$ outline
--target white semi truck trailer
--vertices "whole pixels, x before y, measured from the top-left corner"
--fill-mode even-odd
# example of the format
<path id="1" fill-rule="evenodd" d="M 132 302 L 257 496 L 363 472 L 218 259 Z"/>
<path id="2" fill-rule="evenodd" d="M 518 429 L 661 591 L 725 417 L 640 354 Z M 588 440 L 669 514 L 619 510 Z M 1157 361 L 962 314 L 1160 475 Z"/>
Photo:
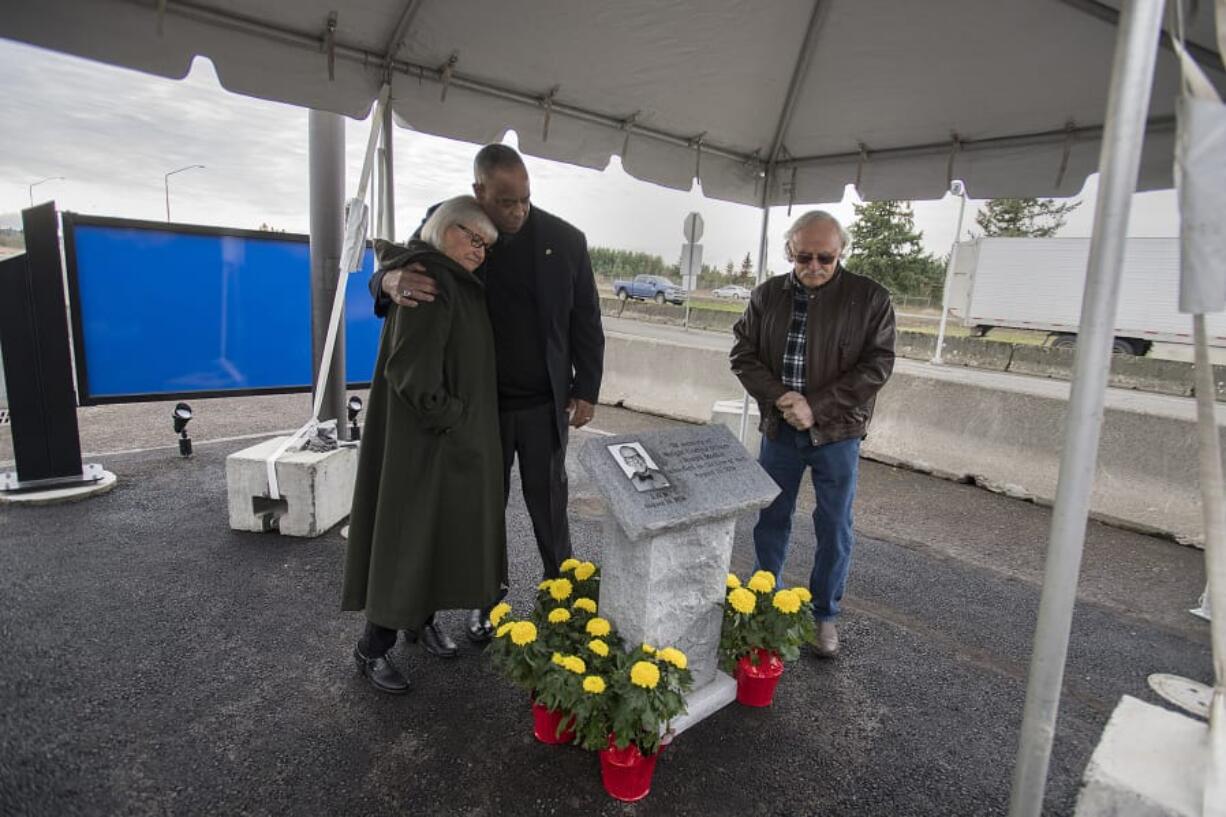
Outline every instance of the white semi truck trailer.
<path id="1" fill-rule="evenodd" d="M 1067 348 L 1076 345 L 1090 244 L 1089 238 L 984 238 L 957 244 L 949 300 L 951 318 L 985 335 L 998 326 L 1048 332 L 1050 345 Z M 1129 238 L 1125 248 L 1119 304 L 1114 330 L 1113 351 L 1124 354 L 1145 355 L 1155 343 L 1184 344 L 1190 353 L 1192 318 L 1177 309 L 1179 285 L 1179 243 L 1177 238 Z M 1226 348 L 1226 314 L 1206 316 L 1210 345 Z"/>

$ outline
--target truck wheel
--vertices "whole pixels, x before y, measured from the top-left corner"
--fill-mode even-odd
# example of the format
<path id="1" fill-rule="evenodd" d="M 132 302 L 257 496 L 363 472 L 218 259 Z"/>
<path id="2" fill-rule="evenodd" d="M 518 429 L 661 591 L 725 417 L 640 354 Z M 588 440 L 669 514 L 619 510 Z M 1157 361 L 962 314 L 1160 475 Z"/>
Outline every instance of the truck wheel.
<path id="1" fill-rule="evenodd" d="M 657 292 L 654 299 L 656 303 L 662 305 L 666 303 L 666 295 L 662 292 Z"/>
<path id="2" fill-rule="evenodd" d="M 628 291 L 624 289 L 619 289 L 616 294 L 617 297 L 624 302 L 628 300 Z"/>
<path id="3" fill-rule="evenodd" d="M 1050 344 L 1052 348 L 1073 350 L 1076 346 L 1077 338 L 1075 334 L 1056 334 L 1051 340 Z"/>
<path id="4" fill-rule="evenodd" d="M 1136 356 L 1143 356 L 1147 350 L 1143 348 L 1139 348 L 1138 344 L 1143 342 L 1125 338 L 1114 338 L 1112 345 L 1112 354 L 1118 354 Z"/>

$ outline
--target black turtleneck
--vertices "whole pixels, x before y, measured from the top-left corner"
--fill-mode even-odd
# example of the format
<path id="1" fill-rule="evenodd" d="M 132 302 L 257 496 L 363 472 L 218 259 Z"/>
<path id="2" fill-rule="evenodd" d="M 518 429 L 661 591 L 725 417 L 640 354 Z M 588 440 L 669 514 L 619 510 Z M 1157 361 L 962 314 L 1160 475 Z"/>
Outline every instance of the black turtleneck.
<path id="1" fill-rule="evenodd" d="M 495 340 L 499 404 L 501 411 L 524 409 L 547 403 L 553 399 L 545 358 L 544 338 L 537 303 L 537 275 L 534 252 L 534 219 L 531 213 L 518 234 L 501 234 L 484 265 L 489 314 Z"/>

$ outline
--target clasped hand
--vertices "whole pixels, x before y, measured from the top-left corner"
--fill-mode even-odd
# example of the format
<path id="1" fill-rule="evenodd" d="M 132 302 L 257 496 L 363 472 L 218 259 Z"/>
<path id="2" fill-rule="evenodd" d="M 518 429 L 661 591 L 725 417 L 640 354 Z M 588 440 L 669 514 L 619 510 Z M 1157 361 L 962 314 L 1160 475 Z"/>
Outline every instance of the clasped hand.
<path id="1" fill-rule="evenodd" d="M 795 391 L 788 391 L 775 401 L 775 405 L 781 412 L 784 420 L 797 430 L 805 431 L 814 425 L 812 411 L 807 400 L 803 395 Z"/>

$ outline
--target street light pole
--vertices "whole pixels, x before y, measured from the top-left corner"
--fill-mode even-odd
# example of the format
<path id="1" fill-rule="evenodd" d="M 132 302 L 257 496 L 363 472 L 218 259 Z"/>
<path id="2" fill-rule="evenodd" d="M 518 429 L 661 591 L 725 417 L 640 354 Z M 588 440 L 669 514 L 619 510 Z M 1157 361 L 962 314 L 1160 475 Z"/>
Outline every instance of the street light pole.
<path id="1" fill-rule="evenodd" d="M 959 196 L 961 200 L 954 239 L 947 263 L 947 268 L 943 286 L 942 307 L 934 357 L 930 361 L 935 364 L 943 364 L 942 352 L 947 320 L 952 277 L 957 251 L 958 244 L 960 239 L 967 197 L 964 184 L 960 181 L 953 181 L 949 190 Z"/>
<path id="2" fill-rule="evenodd" d="M 201 164 L 193 164 L 170 171 L 164 174 L 164 183 L 166 214 L 166 219 L 169 224 L 171 219 L 170 214 L 170 207 L 168 181 L 170 176 L 192 169 L 203 169 L 206 167 Z"/>
<path id="3" fill-rule="evenodd" d="M 34 187 L 46 182 L 58 180 L 66 180 L 66 177 L 47 177 L 28 185 L 29 199 L 31 208 L 34 206 L 33 191 Z"/>

